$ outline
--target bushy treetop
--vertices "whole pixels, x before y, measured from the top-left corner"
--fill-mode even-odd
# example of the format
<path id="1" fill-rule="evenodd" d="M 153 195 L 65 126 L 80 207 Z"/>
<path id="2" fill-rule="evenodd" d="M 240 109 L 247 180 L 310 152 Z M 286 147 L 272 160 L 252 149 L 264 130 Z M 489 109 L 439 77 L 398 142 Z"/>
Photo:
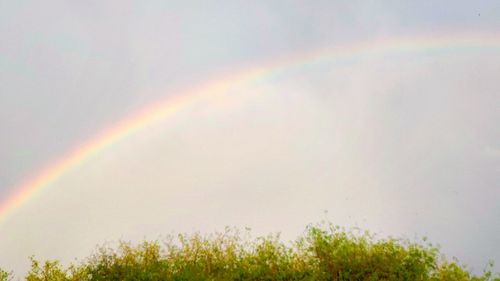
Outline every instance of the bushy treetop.
<path id="1" fill-rule="evenodd" d="M 169 237 L 163 241 L 144 242 L 138 245 L 122 242 L 115 248 L 101 247 L 91 256 L 80 263 L 64 267 L 57 261 L 40 262 L 34 258 L 31 259 L 32 267 L 25 277 L 26 281 L 64 281 L 155 280 L 189 281 L 196 280 L 253 280 L 257 281 L 274 280 L 320 280 L 358 281 L 363 280 L 453 281 L 500 281 L 500 275 L 494 277 L 488 267 L 481 276 L 475 276 L 456 261 L 447 261 L 439 252 L 438 248 L 427 242 L 413 243 L 406 240 L 394 239 L 377 239 L 369 233 L 360 233 L 349 231 L 327 224 L 309 226 L 304 235 L 290 243 L 285 243 L 280 240 L 279 235 L 271 235 L 254 239 L 246 232 L 242 233 L 237 230 L 228 228 L 223 232 L 205 236 L 198 234 Z M 9 273 L 0 270 L 0 281 L 13 280 Z"/>

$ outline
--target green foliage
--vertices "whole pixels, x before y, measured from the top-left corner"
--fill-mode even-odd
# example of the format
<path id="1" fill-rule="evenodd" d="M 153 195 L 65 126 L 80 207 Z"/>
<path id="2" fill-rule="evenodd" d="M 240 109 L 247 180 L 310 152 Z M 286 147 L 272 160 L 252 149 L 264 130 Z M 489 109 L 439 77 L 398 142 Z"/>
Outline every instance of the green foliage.
<path id="1" fill-rule="evenodd" d="M 270 235 L 252 240 L 247 232 L 242 234 L 236 230 L 228 229 L 221 233 L 205 236 L 198 234 L 169 237 L 164 241 L 145 242 L 135 246 L 129 243 L 120 243 L 116 249 L 105 247 L 99 248 L 96 253 L 80 264 L 64 268 L 56 261 L 48 261 L 41 263 L 32 258 L 32 267 L 25 279 L 29 281 L 68 281 L 141 280 L 145 281 L 162 280 L 182 281 L 195 280 L 244 280 L 252 281 L 281 280 L 356 281 L 361 280 L 372 281 L 379 280 L 438 281 L 500 281 L 500 275 L 494 278 L 489 265 L 482 276 L 474 276 L 455 261 L 451 262 L 442 258 L 437 248 L 430 244 L 421 244 L 395 239 L 377 239 L 369 233 L 356 234 L 331 225 L 309 226 L 304 235 L 292 243 L 286 244 L 280 241 L 279 235 Z M 10 280 L 10 274 L 0 270 L 0 281 Z"/>
<path id="2" fill-rule="evenodd" d="M 0 281 L 9 281 L 13 278 L 11 278 L 11 274 L 10 273 L 5 271 L 0 268 Z"/>
<path id="3" fill-rule="evenodd" d="M 49 280 L 60 281 L 67 280 L 67 275 L 60 265 L 58 261 L 46 261 L 41 265 L 35 258 L 31 257 L 31 270 L 26 277 L 26 281 L 44 281 Z"/>

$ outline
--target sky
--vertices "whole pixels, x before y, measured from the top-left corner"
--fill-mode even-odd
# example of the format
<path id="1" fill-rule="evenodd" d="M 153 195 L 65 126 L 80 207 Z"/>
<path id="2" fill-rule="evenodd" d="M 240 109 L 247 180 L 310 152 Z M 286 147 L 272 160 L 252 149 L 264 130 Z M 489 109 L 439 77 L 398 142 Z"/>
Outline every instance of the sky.
<path id="1" fill-rule="evenodd" d="M 27 270 L 30 256 L 67 262 L 88 256 L 97 246 L 108 241 L 154 239 L 170 233 L 221 230 L 226 226 L 251 227 L 256 235 L 280 231 L 287 240 L 301 234 L 307 224 L 327 219 L 340 226 L 365 228 L 383 237 L 394 236 L 414 239 L 424 236 L 441 245 L 442 251 L 480 272 L 490 258 L 500 264 L 500 136 L 498 128 L 500 96 L 500 48 L 450 48 L 431 52 L 417 48 L 397 53 L 368 53 L 342 60 L 323 60 L 314 64 L 296 64 L 253 81 L 232 85 L 222 98 L 207 94 L 169 117 L 153 123 L 106 148 L 71 169 L 18 208 L 0 223 L 0 267 L 21 274 Z M 482 34 L 500 38 L 500 1 L 77 1 L 0 1 L 0 206 L 18 191 L 20 185 L 85 142 L 114 126 L 129 115 L 157 102 L 181 96 L 191 88 L 258 66 L 307 53 L 396 38 Z"/>

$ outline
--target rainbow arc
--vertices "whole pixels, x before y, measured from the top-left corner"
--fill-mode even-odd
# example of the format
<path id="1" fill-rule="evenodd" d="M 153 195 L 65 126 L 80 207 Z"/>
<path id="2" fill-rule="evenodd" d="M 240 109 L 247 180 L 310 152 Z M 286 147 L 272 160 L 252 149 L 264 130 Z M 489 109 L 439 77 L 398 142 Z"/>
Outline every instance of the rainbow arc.
<path id="1" fill-rule="evenodd" d="M 443 35 L 441 34 L 417 37 L 387 38 L 300 54 L 281 60 L 265 63 L 203 84 L 154 103 L 137 112 L 130 115 L 119 122 L 114 126 L 81 143 L 65 154 L 59 159 L 37 172 L 30 178 L 13 189 L 12 195 L 0 202 L 0 225 L 18 209 L 31 200 L 71 170 L 80 165 L 96 154 L 111 147 L 117 142 L 137 133 L 147 126 L 165 119 L 195 103 L 201 98 L 227 94 L 229 89 L 251 83 L 292 67 L 299 67 L 312 63 L 320 63 L 324 61 L 331 63 L 360 56 L 375 56 L 399 52 L 411 54 L 418 51 L 438 51 L 449 52 L 459 49 L 475 50 L 494 49 L 500 51 L 500 34 L 475 34 Z"/>

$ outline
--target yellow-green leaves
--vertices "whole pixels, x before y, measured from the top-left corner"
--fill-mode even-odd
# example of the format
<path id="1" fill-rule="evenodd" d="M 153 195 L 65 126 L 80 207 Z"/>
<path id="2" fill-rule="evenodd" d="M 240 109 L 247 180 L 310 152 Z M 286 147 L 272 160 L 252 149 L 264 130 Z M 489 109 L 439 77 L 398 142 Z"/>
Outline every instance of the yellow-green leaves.
<path id="1" fill-rule="evenodd" d="M 250 281 L 313 281 L 332 280 L 345 281 L 374 280 L 400 281 L 500 281 L 499 277 L 495 278 L 488 268 L 482 276 L 475 276 L 456 261 L 450 262 L 441 257 L 438 249 L 424 240 L 423 244 L 397 239 L 377 239 L 369 233 L 347 231 L 329 224 L 308 227 L 304 235 L 293 242 L 283 244 L 278 234 L 252 239 L 248 231 L 242 233 L 237 230 L 228 228 L 223 232 L 205 236 L 198 233 L 191 235 L 180 235 L 160 241 L 144 242 L 138 245 L 122 242 L 115 248 L 101 247 L 90 257 L 80 264 L 74 264 L 65 269 L 56 261 L 46 261 L 42 263 L 32 258 L 32 268 L 24 279 L 28 281 L 105 281 L 116 280 L 153 281 L 168 280 L 177 281 L 208 280 L 227 281 L 231 280 Z M 0 281 L 10 281 L 11 276 L 6 272 L 0 270 Z"/>

